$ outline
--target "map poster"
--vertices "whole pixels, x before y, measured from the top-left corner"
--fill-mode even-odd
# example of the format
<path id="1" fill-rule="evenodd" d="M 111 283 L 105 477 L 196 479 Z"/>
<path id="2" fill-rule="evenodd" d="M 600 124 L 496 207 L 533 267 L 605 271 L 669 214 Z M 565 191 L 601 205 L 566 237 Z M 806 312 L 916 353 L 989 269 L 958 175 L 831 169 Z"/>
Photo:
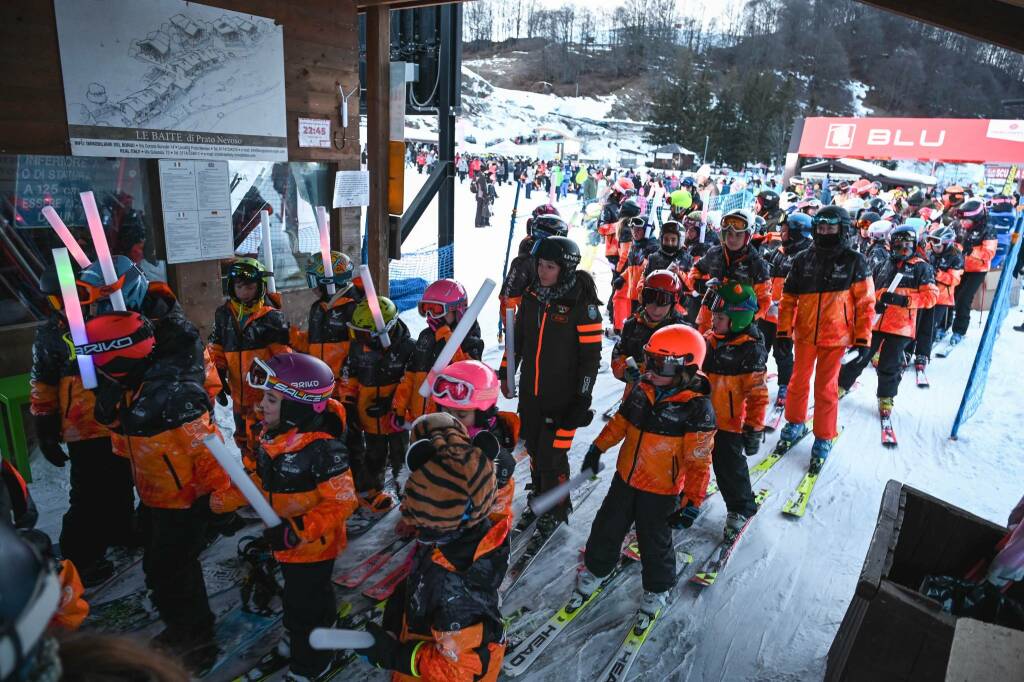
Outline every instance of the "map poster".
<path id="1" fill-rule="evenodd" d="M 206 6 L 183 0 L 55 0 L 61 63 L 72 154 L 79 156 L 256 160 L 287 161 L 283 28 L 270 19 Z"/>

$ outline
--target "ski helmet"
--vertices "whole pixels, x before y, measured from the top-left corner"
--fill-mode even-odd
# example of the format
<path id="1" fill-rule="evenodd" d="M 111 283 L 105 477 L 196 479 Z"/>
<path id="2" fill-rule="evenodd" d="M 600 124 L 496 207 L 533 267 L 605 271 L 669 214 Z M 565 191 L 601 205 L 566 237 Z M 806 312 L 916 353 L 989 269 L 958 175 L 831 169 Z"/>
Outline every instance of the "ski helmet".
<path id="1" fill-rule="evenodd" d="M 665 269 L 651 271 L 644 279 L 641 291 L 641 304 L 646 305 L 651 304 L 659 306 L 672 305 L 678 301 L 681 288 L 681 283 L 675 272 Z"/>
<path id="2" fill-rule="evenodd" d="M 114 310 L 109 298 L 114 291 L 120 290 L 126 306 L 129 310 L 140 311 L 149 285 L 149 281 L 139 267 L 124 255 L 113 256 L 113 264 L 117 279 L 112 285 L 106 285 L 99 260 L 95 261 L 80 272 L 76 280 L 79 299 L 83 306 L 97 303 L 97 312 L 103 313 Z"/>
<path id="3" fill-rule="evenodd" d="M 760 207 L 759 213 L 774 211 L 779 208 L 780 198 L 778 194 L 772 190 L 763 190 L 757 195 L 756 200 L 759 203 Z"/>
<path id="4" fill-rule="evenodd" d="M 926 198 L 924 193 L 920 190 L 916 190 L 906 197 L 906 203 L 913 208 L 918 208 L 924 205 Z"/>
<path id="5" fill-rule="evenodd" d="M 322 291 L 326 291 L 325 286 L 332 283 L 336 286 L 336 293 L 344 293 L 353 286 L 353 278 L 355 270 L 350 258 L 344 253 L 337 251 L 331 251 L 331 257 L 332 277 L 325 277 L 322 258 L 317 257 L 306 270 L 307 284 L 310 289 L 321 288 Z"/>
<path id="6" fill-rule="evenodd" d="M 723 244 L 726 233 L 730 232 L 745 233 L 746 237 L 745 244 L 749 242 L 754 229 L 754 219 L 750 212 L 746 209 L 741 208 L 730 211 L 722 216 L 720 224 L 723 235 Z"/>
<path id="7" fill-rule="evenodd" d="M 848 212 L 841 207 L 831 205 L 824 207 L 813 216 L 812 223 L 814 228 L 813 235 L 816 248 L 823 250 L 830 250 L 840 247 L 844 242 L 849 233 L 851 226 L 851 221 Z M 818 226 L 823 225 L 838 225 L 838 233 L 822 233 Z"/>
<path id="8" fill-rule="evenodd" d="M 241 304 L 235 292 L 235 282 L 254 283 L 258 285 L 256 301 L 262 300 L 266 292 L 267 287 L 266 280 L 274 274 L 268 272 L 260 261 L 254 258 L 242 257 L 232 261 L 223 280 L 223 290 L 225 295 L 235 302 Z"/>
<path id="9" fill-rule="evenodd" d="M 357 305 L 349 323 L 350 339 L 368 343 L 375 340 L 379 335 L 368 300 L 362 300 Z M 394 303 L 387 297 L 378 296 L 377 298 L 384 325 L 384 331 L 389 332 L 398 323 L 398 310 Z"/>
<path id="10" fill-rule="evenodd" d="M 619 219 L 627 219 L 640 216 L 642 212 L 640 204 L 635 198 L 629 198 L 624 201 L 620 207 L 619 212 Z"/>
<path id="11" fill-rule="evenodd" d="M 936 246 L 940 247 L 940 251 L 953 244 L 956 239 L 956 234 L 952 227 L 947 225 L 938 225 L 935 229 L 928 234 L 925 238 L 927 242 L 934 250 Z"/>
<path id="12" fill-rule="evenodd" d="M 473 409 L 487 412 L 496 404 L 499 394 L 499 381 L 493 369 L 478 360 L 466 360 L 453 363 L 446 368 L 434 379 L 432 387 L 432 398 L 437 405 L 458 409 Z"/>
<path id="13" fill-rule="evenodd" d="M 812 197 L 803 200 L 797 203 L 796 210 L 812 215 L 822 208 L 822 203 L 817 199 Z"/>
<path id="14" fill-rule="evenodd" d="M 540 241 L 534 251 L 535 258 L 550 261 L 558 264 L 560 268 L 559 277 L 560 282 L 566 281 L 575 271 L 581 260 L 581 256 L 579 248 L 575 242 L 567 237 L 551 237 Z"/>
<path id="15" fill-rule="evenodd" d="M 992 197 L 990 210 L 994 212 L 1008 212 L 1013 210 L 1013 197 L 1005 194 L 997 194 Z"/>
<path id="16" fill-rule="evenodd" d="M 787 243 L 789 244 L 801 241 L 810 238 L 812 234 L 812 220 L 810 216 L 802 213 L 794 213 L 787 216 L 785 222 L 788 238 Z"/>
<path id="17" fill-rule="evenodd" d="M 628 218 L 626 222 L 629 228 L 633 233 L 634 240 L 647 239 L 651 237 L 653 231 L 653 227 L 644 216 L 637 216 L 636 217 Z"/>
<path id="18" fill-rule="evenodd" d="M 447 312 L 455 312 L 455 323 L 458 323 L 468 306 L 468 296 L 464 287 L 458 282 L 452 279 L 440 279 L 430 284 L 426 289 L 417 307 L 420 315 L 427 319 L 428 325 L 435 330 L 440 326 Z"/>
<path id="19" fill-rule="evenodd" d="M 113 311 L 92 317 L 86 324 L 86 335 L 89 341 L 82 346 L 75 346 L 75 354 L 92 355 L 95 366 L 107 375 L 116 379 L 127 377 L 151 354 L 155 346 L 154 329 L 152 323 L 138 312 L 132 311 Z"/>
<path id="20" fill-rule="evenodd" d="M 547 203 L 549 204 L 543 204 L 535 207 L 531 213 L 531 218 L 536 218 L 542 215 L 551 215 L 560 216 L 560 213 L 557 208 L 553 204 Z"/>
<path id="21" fill-rule="evenodd" d="M 965 202 L 965 191 L 960 185 L 951 185 L 946 188 L 943 193 L 943 200 L 948 209 L 957 206 Z"/>
<path id="22" fill-rule="evenodd" d="M 726 314 L 730 320 L 730 331 L 735 332 L 742 331 L 751 325 L 758 310 L 757 298 L 753 288 L 748 285 L 737 282 L 728 282 L 720 286 L 714 298 L 710 307 L 712 313 L 720 312 Z"/>
<path id="23" fill-rule="evenodd" d="M 873 187 L 871 181 L 862 178 L 853 183 L 850 187 L 849 191 L 862 197 L 868 195 Z"/>
<path id="24" fill-rule="evenodd" d="M 0 558 L 4 567 L 0 574 L 0 594 L 4 595 L 0 603 L 0 680 L 37 679 L 35 660 L 41 643 L 45 640 L 50 621 L 59 608 L 62 598 L 62 590 L 54 562 L 43 557 L 39 550 L 5 522 L 0 521 Z"/>
<path id="25" fill-rule="evenodd" d="M 918 233 L 914 226 L 908 222 L 894 227 L 889 235 L 889 240 L 891 255 L 894 260 L 906 260 L 913 256 L 917 245 Z"/>
<path id="26" fill-rule="evenodd" d="M 659 240 L 662 250 L 673 255 L 678 252 L 681 247 L 683 240 L 683 236 L 681 233 L 681 226 L 677 221 L 669 220 L 662 224 L 659 236 Z M 676 235 L 676 246 L 670 250 L 665 244 L 664 239 L 666 235 Z"/>
<path id="27" fill-rule="evenodd" d="M 281 407 L 280 422 L 296 427 L 315 415 L 324 413 L 335 386 L 335 378 L 330 366 L 318 358 L 302 353 L 290 352 L 277 354 L 265 361 L 258 357 L 254 358 L 246 378 L 250 387 L 265 391 L 273 391 L 285 400 Z"/>
<path id="28" fill-rule="evenodd" d="M 975 224 L 979 224 L 985 221 L 986 215 L 986 209 L 983 201 L 973 198 L 965 201 L 955 210 L 954 216 L 959 219 L 964 227 L 968 228 Z M 963 224 L 968 221 L 970 224 Z"/>
<path id="29" fill-rule="evenodd" d="M 695 180 L 691 177 L 687 177 L 682 179 L 681 184 L 682 187 L 691 188 L 695 186 Z"/>
<path id="30" fill-rule="evenodd" d="M 693 239 L 694 241 L 699 239 L 701 223 L 703 219 L 703 216 L 701 212 L 696 210 L 688 213 L 683 220 L 683 226 L 688 234 L 691 230 L 695 232 Z M 691 241 L 688 236 L 687 234 L 687 241 Z"/>
<path id="31" fill-rule="evenodd" d="M 686 324 L 674 324 L 662 328 L 654 332 L 644 347 L 645 355 L 645 367 L 659 376 L 672 377 L 695 373 L 703 363 L 706 352 L 706 344 L 704 339 L 696 329 Z"/>
<path id="32" fill-rule="evenodd" d="M 543 214 L 533 218 L 533 220 L 530 234 L 536 238 L 544 238 L 554 236 L 567 236 L 568 232 L 568 226 L 564 220 L 556 214 Z"/>
<path id="33" fill-rule="evenodd" d="M 670 204 L 673 209 L 681 210 L 684 211 L 693 205 L 693 199 L 691 193 L 685 189 L 680 188 L 674 191 L 670 194 Z"/>
<path id="34" fill-rule="evenodd" d="M 882 211 L 886 208 L 886 204 L 885 200 L 879 197 L 874 197 L 868 201 L 867 205 L 867 209 L 876 213 L 880 215 Z"/>
<path id="35" fill-rule="evenodd" d="M 868 238 L 875 241 L 882 241 L 887 240 L 889 235 L 893 228 L 892 220 L 882 219 L 873 222 L 868 228 Z"/>
<path id="36" fill-rule="evenodd" d="M 42 273 L 40 277 L 40 291 L 46 297 L 49 304 L 52 309 L 58 312 L 63 311 L 63 298 L 55 263 L 50 263 Z M 80 273 L 78 265 L 72 260 L 72 270 L 76 280 Z M 82 297 L 82 292 L 80 288 L 78 294 L 80 301 Z"/>
<path id="37" fill-rule="evenodd" d="M 859 231 L 864 235 L 866 235 L 867 231 L 871 224 L 881 219 L 881 217 L 878 213 L 868 210 L 861 213 L 856 222 Z"/>
<path id="38" fill-rule="evenodd" d="M 767 234 L 767 223 L 762 216 L 758 215 L 754 215 L 754 234 L 762 237 Z"/>

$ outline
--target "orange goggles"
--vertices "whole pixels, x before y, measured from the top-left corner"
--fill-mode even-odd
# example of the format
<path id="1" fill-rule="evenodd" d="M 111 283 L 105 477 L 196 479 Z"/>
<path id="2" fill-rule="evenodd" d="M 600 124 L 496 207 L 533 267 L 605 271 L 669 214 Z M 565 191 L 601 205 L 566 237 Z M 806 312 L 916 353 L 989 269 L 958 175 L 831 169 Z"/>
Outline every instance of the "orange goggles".
<path id="1" fill-rule="evenodd" d="M 109 297 L 116 291 L 121 290 L 125 282 L 125 275 L 121 275 L 113 284 L 100 286 L 96 286 L 80 280 L 76 280 L 75 284 L 79 300 L 82 305 L 89 305 Z"/>

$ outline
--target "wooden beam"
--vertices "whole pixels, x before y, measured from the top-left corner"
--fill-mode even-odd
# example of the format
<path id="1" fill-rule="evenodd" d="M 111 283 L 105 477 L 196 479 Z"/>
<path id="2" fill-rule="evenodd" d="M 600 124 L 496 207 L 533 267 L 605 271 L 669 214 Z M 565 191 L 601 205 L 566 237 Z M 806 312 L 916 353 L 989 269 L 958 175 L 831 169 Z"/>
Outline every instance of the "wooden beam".
<path id="1" fill-rule="evenodd" d="M 864 3 L 906 17 L 1019 52 L 1024 52 L 1024 36 L 1019 29 L 1024 23 L 1024 9 L 1017 3 L 1012 4 L 998 0 L 974 0 L 966 11 L 964 3 L 957 0 L 859 0 Z"/>
<path id="2" fill-rule="evenodd" d="M 389 100 L 390 74 L 390 9 L 386 5 L 369 8 L 366 13 L 367 163 L 370 176 L 370 192 L 367 210 L 367 263 L 379 295 L 387 295 L 389 291 L 388 273 L 389 269 L 388 244 L 389 225 L 388 200 Z"/>

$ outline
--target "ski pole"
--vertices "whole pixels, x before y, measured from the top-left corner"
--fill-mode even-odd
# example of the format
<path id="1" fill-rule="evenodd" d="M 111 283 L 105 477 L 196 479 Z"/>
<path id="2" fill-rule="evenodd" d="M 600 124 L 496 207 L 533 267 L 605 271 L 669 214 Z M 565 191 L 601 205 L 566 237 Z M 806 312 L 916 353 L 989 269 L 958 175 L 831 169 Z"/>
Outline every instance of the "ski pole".
<path id="1" fill-rule="evenodd" d="M 105 284 L 109 287 L 117 282 L 117 276 L 93 192 L 87 191 L 79 194 L 84 208 L 97 259 L 100 264 Z M 126 308 L 122 292 L 119 287 L 110 294 L 110 300 L 114 310 L 124 312 Z"/>
<path id="2" fill-rule="evenodd" d="M 502 280 L 503 284 L 507 271 L 509 262 L 511 246 L 513 239 L 517 217 L 517 211 L 521 188 L 523 184 L 521 180 L 517 180 L 517 185 L 512 213 L 509 233 L 506 250 L 506 254 L 503 269 Z M 502 325 L 503 321 L 499 316 L 499 342 L 501 339 L 503 331 Z"/>
<path id="3" fill-rule="evenodd" d="M 94 389 L 98 385 L 92 356 L 84 353 L 79 353 L 77 349 L 88 344 L 84 319 L 67 248 L 54 248 L 52 250 L 65 311 L 73 342 L 76 348 L 75 357 L 78 364 L 83 386 L 87 389 Z"/>
<path id="4" fill-rule="evenodd" d="M 505 345 L 506 367 L 506 380 L 510 395 L 516 396 L 515 361 L 514 347 L 515 343 L 514 329 L 515 311 L 510 308 L 505 310 L 506 341 Z"/>
<path id="5" fill-rule="evenodd" d="M 360 278 L 362 281 L 367 303 L 374 321 L 383 348 L 388 349 L 391 344 L 389 336 L 386 330 L 379 302 L 368 266 L 364 264 L 360 266 Z"/>
<path id="6" fill-rule="evenodd" d="M 82 269 L 86 268 L 90 265 L 90 261 L 78 243 L 71 234 L 69 230 L 53 206 L 45 206 L 42 210 L 42 214 L 47 221 L 58 235 L 70 254 Z"/>
<path id="7" fill-rule="evenodd" d="M 276 282 L 273 274 L 274 266 L 271 237 L 269 211 L 263 210 L 260 212 L 262 241 L 264 260 L 264 264 L 269 274 L 267 278 L 267 291 L 270 293 L 276 293 Z"/>
<path id="8" fill-rule="evenodd" d="M 375 642 L 374 635 L 364 630 L 324 628 L 314 628 L 309 634 L 309 643 L 312 648 L 318 650 L 365 649 L 373 646 Z"/>
<path id="9" fill-rule="evenodd" d="M 530 507 L 537 516 L 543 515 L 559 504 L 574 490 L 586 482 L 592 479 L 606 467 L 600 462 L 597 471 L 585 470 L 563 483 L 547 491 L 536 496 L 530 503 Z"/>
<path id="10" fill-rule="evenodd" d="M 239 490 L 264 522 L 267 527 L 275 527 L 281 524 L 281 520 L 244 470 L 240 462 L 230 451 L 220 437 L 219 433 L 213 433 L 203 438 L 203 442 L 234 484 Z"/>
<path id="11" fill-rule="evenodd" d="M 494 281 L 490 279 L 485 279 L 478 292 L 458 323 L 434 363 L 425 380 L 419 388 L 419 394 L 425 398 L 430 398 L 432 384 L 438 373 L 447 367 L 464 340 L 481 311 L 489 296 L 495 287 Z"/>
<path id="12" fill-rule="evenodd" d="M 316 215 L 320 240 L 320 248 L 324 271 L 324 279 L 330 281 L 325 284 L 327 292 L 329 296 L 334 296 L 336 292 L 336 288 L 334 283 L 330 249 L 330 219 L 325 206 L 316 206 Z"/>

